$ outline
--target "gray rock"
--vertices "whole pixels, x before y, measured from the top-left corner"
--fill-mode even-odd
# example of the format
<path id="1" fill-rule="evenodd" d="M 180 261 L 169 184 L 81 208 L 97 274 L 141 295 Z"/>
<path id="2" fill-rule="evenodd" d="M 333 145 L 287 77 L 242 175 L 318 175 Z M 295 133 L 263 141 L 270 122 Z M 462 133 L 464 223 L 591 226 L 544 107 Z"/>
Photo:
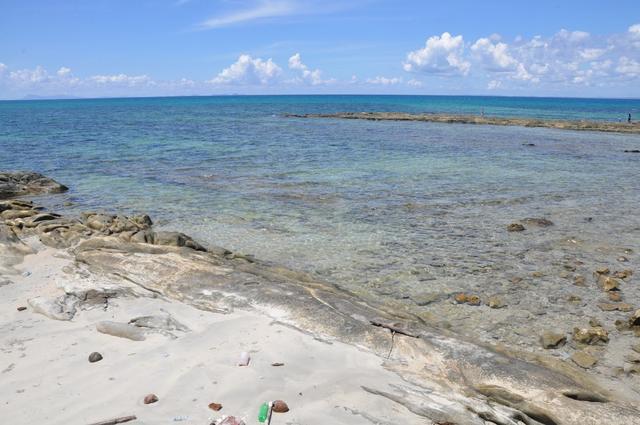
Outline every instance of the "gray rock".
<path id="1" fill-rule="evenodd" d="M 134 326 L 165 331 L 179 331 L 186 332 L 190 330 L 188 328 L 176 320 L 171 315 L 144 316 L 135 318 L 130 320 L 129 324 Z"/>
<path id="2" fill-rule="evenodd" d="M 62 296 L 52 300 L 41 297 L 37 297 L 29 299 L 28 302 L 34 312 L 38 313 L 55 320 L 68 321 L 73 318 L 77 310 L 77 298 L 73 297 Z"/>
<path id="3" fill-rule="evenodd" d="M 6 199 L 19 196 L 52 193 L 60 193 L 68 190 L 68 188 L 52 179 L 38 173 L 32 172 L 2 172 L 0 175 L 0 199 Z"/>
<path id="4" fill-rule="evenodd" d="M 563 334 L 550 331 L 547 331 L 542 334 L 541 339 L 541 343 L 544 349 L 554 349 L 563 346 L 567 340 L 565 335 Z"/>
<path id="5" fill-rule="evenodd" d="M 105 334 L 128 339 L 135 341 L 142 341 L 146 339 L 144 332 L 138 327 L 124 323 L 109 321 L 103 321 L 96 324 L 96 328 L 98 332 Z"/>
<path id="6" fill-rule="evenodd" d="M 88 360 L 90 363 L 94 363 L 102 360 L 103 358 L 103 356 L 98 352 L 93 352 L 89 355 Z"/>

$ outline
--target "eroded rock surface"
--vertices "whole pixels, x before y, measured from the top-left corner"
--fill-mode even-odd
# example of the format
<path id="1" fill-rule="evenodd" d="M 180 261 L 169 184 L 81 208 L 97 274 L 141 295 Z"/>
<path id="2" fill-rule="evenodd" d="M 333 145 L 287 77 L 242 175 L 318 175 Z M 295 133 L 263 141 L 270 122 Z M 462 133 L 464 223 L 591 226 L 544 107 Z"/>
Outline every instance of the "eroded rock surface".
<path id="1" fill-rule="evenodd" d="M 68 188 L 52 179 L 38 173 L 32 172 L 0 172 L 0 199 L 6 199 L 19 196 L 43 194 L 48 193 L 60 193 L 68 190 Z"/>

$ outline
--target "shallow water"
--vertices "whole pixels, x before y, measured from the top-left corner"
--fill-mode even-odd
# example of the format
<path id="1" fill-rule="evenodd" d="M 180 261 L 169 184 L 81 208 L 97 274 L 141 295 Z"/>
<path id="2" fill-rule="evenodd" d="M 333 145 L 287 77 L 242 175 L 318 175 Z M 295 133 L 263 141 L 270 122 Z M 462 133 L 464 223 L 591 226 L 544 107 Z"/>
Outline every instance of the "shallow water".
<path id="1" fill-rule="evenodd" d="M 537 271 L 553 274 L 571 257 L 591 266 L 611 261 L 628 247 L 637 251 L 640 232 L 640 155 L 624 153 L 625 149 L 640 149 L 640 136 L 511 127 L 479 126 L 410 122 L 374 122 L 349 120 L 284 118 L 281 114 L 371 110 L 386 111 L 485 113 L 489 115 L 616 120 L 628 111 L 640 111 L 640 100 L 609 100 L 370 96 L 289 96 L 281 97 L 229 97 L 0 102 L 0 169 L 38 170 L 72 187 L 70 193 L 40 200 L 55 208 L 75 213 L 92 209 L 149 213 L 160 226 L 193 235 L 196 239 L 312 272 L 357 293 L 403 300 L 434 290 L 445 293 L 465 289 L 505 291 L 509 278 Z M 547 217 L 557 224 L 549 229 L 529 229 L 524 235 L 505 232 L 506 224 L 527 217 Z M 545 284 L 558 283 L 555 277 Z"/>

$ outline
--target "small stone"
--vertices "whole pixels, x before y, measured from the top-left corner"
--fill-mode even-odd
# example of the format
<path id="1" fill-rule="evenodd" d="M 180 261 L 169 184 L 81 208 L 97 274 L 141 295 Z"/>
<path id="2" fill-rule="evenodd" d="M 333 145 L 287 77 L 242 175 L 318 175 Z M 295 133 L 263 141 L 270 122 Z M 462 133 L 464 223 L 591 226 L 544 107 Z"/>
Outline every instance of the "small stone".
<path id="1" fill-rule="evenodd" d="M 238 361 L 238 366 L 248 366 L 250 362 L 250 356 L 248 352 L 241 352 Z"/>
<path id="2" fill-rule="evenodd" d="M 639 309 L 637 310 L 636 310 L 629 320 L 629 325 L 632 326 L 640 326 L 640 309 Z"/>
<path id="3" fill-rule="evenodd" d="M 586 286 L 586 280 L 584 276 L 579 275 L 574 277 L 574 285 L 577 286 L 582 286 L 582 287 Z"/>
<path id="4" fill-rule="evenodd" d="M 505 307 L 506 307 L 506 305 L 502 299 L 503 298 L 496 296 L 494 296 L 489 298 L 488 303 L 487 303 L 490 308 L 495 309 L 499 309 Z"/>
<path id="5" fill-rule="evenodd" d="M 576 295 L 575 295 L 572 294 L 567 297 L 567 301 L 573 303 L 578 303 L 582 301 L 582 298 Z"/>
<path id="6" fill-rule="evenodd" d="M 99 361 L 103 359 L 103 356 L 98 352 L 93 352 L 89 355 L 88 359 L 90 363 L 94 363 Z"/>
<path id="7" fill-rule="evenodd" d="M 475 295 L 471 295 L 467 296 L 467 304 L 470 305 L 474 306 L 478 306 L 481 304 L 481 300 L 479 296 Z"/>
<path id="8" fill-rule="evenodd" d="M 617 258 L 617 261 L 620 262 L 627 262 L 629 261 L 627 257 L 623 256 L 621 256 Z"/>
<path id="9" fill-rule="evenodd" d="M 543 348 L 548 349 L 554 349 L 563 346 L 566 342 L 566 335 L 549 331 L 545 331 L 541 337 L 541 341 Z"/>
<path id="10" fill-rule="evenodd" d="M 602 325 L 600 321 L 596 318 L 593 318 L 593 317 L 589 319 L 589 325 L 592 327 L 602 327 Z"/>
<path id="11" fill-rule="evenodd" d="M 522 282 L 523 280 L 523 278 L 519 277 L 514 277 L 510 279 L 510 281 L 511 283 L 518 284 Z"/>
<path id="12" fill-rule="evenodd" d="M 579 343 L 585 344 L 592 345 L 600 343 L 606 343 L 609 341 L 608 332 L 604 328 L 597 326 L 598 327 L 586 328 L 574 328 L 573 335 L 573 340 Z"/>
<path id="13" fill-rule="evenodd" d="M 622 300 L 622 296 L 620 292 L 612 291 L 607 293 L 609 300 L 616 302 L 618 302 Z"/>
<path id="14" fill-rule="evenodd" d="M 596 269 L 594 273 L 594 276 L 597 277 L 600 275 L 606 275 L 610 274 L 610 269 L 606 267 L 601 267 L 597 269 Z"/>
<path id="15" fill-rule="evenodd" d="M 463 293 L 458 293 L 460 294 L 456 294 L 454 298 L 455 302 L 459 304 L 466 303 L 467 301 L 467 295 Z"/>
<path id="16" fill-rule="evenodd" d="M 273 402 L 272 407 L 273 412 L 280 413 L 285 413 L 289 411 L 289 407 L 288 407 L 287 403 L 281 400 L 277 400 Z"/>
<path id="17" fill-rule="evenodd" d="M 598 282 L 603 290 L 606 291 L 619 291 L 619 281 L 612 277 L 601 275 L 598 280 Z"/>
<path id="18" fill-rule="evenodd" d="M 633 275 L 633 270 L 627 269 L 620 271 L 616 271 L 613 276 L 619 279 L 626 279 Z"/>
<path id="19" fill-rule="evenodd" d="M 564 270 L 559 273 L 559 277 L 564 279 L 568 279 L 571 275 L 572 274 L 568 271 Z"/>
<path id="20" fill-rule="evenodd" d="M 616 311 L 627 312 L 633 310 L 633 308 L 630 304 L 624 303 L 599 303 L 598 306 L 601 310 L 606 311 Z"/>
<path id="21" fill-rule="evenodd" d="M 587 369 L 593 367 L 597 363 L 597 359 L 589 354 L 582 351 L 576 351 L 571 357 L 572 361 L 581 367 Z"/>
<path id="22" fill-rule="evenodd" d="M 222 408 L 223 407 L 222 404 L 218 403 L 211 403 L 207 406 L 211 409 L 215 411 L 220 411 Z"/>
<path id="23" fill-rule="evenodd" d="M 525 230 L 525 228 L 522 224 L 516 223 L 512 223 L 507 226 L 507 231 L 512 232 L 520 232 Z"/>
<path id="24" fill-rule="evenodd" d="M 526 218 L 521 221 L 525 223 L 525 224 L 542 227 L 548 227 L 553 225 L 555 224 L 551 221 L 547 219 L 543 218 Z"/>
<path id="25" fill-rule="evenodd" d="M 531 276 L 535 278 L 539 278 L 544 276 L 544 273 L 540 271 L 535 271 L 531 273 Z"/>
<path id="26" fill-rule="evenodd" d="M 156 402 L 159 400 L 157 396 L 154 394 L 148 394 L 148 395 L 144 397 L 144 404 L 151 404 Z"/>
<path id="27" fill-rule="evenodd" d="M 274 367 L 279 367 L 284 366 L 284 363 L 280 362 L 275 362 L 271 364 Z"/>
<path id="28" fill-rule="evenodd" d="M 19 306 L 18 308 L 17 306 L 17 311 L 24 311 L 28 308 L 24 306 Z"/>

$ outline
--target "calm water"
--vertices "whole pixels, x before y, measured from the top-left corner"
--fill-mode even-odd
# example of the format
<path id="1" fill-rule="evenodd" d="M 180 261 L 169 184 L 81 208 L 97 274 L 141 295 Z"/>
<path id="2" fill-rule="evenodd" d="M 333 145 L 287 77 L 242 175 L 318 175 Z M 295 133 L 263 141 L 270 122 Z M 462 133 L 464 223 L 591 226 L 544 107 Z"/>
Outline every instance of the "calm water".
<path id="1" fill-rule="evenodd" d="M 626 149 L 640 149 L 640 136 L 521 128 L 413 123 L 289 119 L 281 114 L 350 111 L 392 111 L 478 113 L 483 109 L 487 115 L 606 120 L 624 119 L 629 110 L 640 118 L 640 100 L 531 99 L 525 98 L 374 96 L 264 96 L 0 102 L 0 169 L 38 170 L 72 187 L 68 194 L 40 200 L 57 209 L 74 213 L 94 209 L 124 212 L 147 212 L 163 227 L 181 230 L 201 240 L 309 271 L 358 292 L 402 299 L 435 287 L 443 291 L 494 284 L 514 274 L 557 267 L 569 254 L 596 265 L 623 247 L 637 248 L 640 225 L 640 155 L 622 153 Z M 503 230 L 510 222 L 529 216 L 551 218 L 556 224 L 553 229 L 517 238 Z M 70 199 L 73 207 L 61 206 Z"/>

